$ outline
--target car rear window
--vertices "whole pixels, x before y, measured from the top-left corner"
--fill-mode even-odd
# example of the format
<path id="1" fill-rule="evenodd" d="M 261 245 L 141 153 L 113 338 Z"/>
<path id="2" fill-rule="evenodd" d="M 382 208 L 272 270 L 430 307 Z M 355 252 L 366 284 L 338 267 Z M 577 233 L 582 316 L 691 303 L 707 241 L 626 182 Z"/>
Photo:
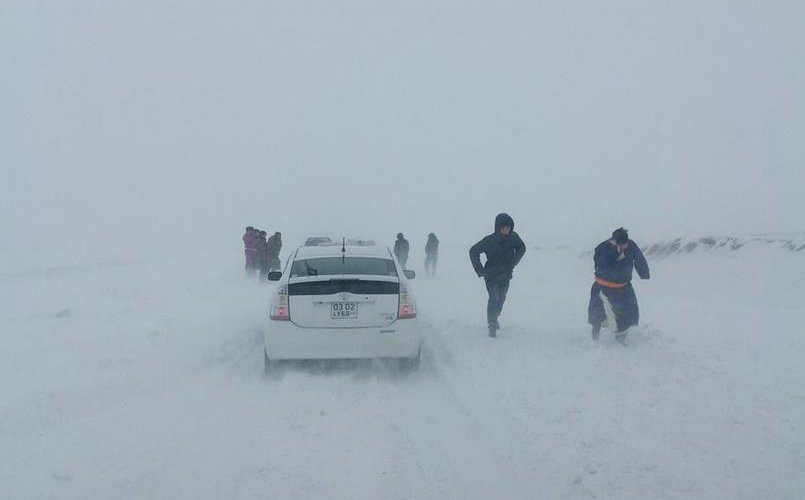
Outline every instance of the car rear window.
<path id="1" fill-rule="evenodd" d="M 390 259 L 366 257 L 321 257 L 298 260 L 293 262 L 290 277 L 320 276 L 333 275 L 342 275 L 346 274 L 357 275 L 398 276 L 394 262 Z"/>
<path id="2" fill-rule="evenodd" d="M 382 295 L 399 294 L 400 288 L 399 282 L 380 281 L 361 279 L 340 279 L 337 278 L 324 281 L 314 281 L 294 283 L 289 284 L 288 295 L 293 296 L 330 295 L 338 293 L 347 292 L 355 294 L 361 294 Z"/>

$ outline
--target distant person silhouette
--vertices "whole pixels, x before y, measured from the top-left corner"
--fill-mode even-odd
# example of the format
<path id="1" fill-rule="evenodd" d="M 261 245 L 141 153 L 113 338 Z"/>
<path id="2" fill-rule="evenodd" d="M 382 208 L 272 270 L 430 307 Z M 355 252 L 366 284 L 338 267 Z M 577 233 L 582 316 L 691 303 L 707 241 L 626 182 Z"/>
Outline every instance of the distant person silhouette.
<path id="1" fill-rule="evenodd" d="M 394 251 L 395 255 L 399 261 L 403 269 L 406 269 L 407 262 L 409 254 L 409 242 L 404 238 L 403 233 L 398 233 L 397 236 L 394 247 Z"/>
<path id="2" fill-rule="evenodd" d="M 434 233 L 429 233 L 425 249 L 426 258 L 424 264 L 426 276 L 435 276 L 438 257 L 439 240 Z"/>
<path id="3" fill-rule="evenodd" d="M 257 235 L 253 226 L 248 226 L 242 238 L 244 244 L 245 262 L 245 270 L 247 275 L 253 275 L 258 266 L 257 265 L 256 245 L 257 241 Z"/>
<path id="4" fill-rule="evenodd" d="M 267 265 L 269 271 L 279 270 L 281 267 L 281 262 L 279 256 L 282 248 L 281 233 L 276 231 L 267 241 Z"/>
<path id="5" fill-rule="evenodd" d="M 267 232 L 259 229 L 256 245 L 257 262 L 259 271 L 259 277 L 262 279 L 266 277 L 269 267 L 269 262 L 268 245 L 266 240 Z"/>

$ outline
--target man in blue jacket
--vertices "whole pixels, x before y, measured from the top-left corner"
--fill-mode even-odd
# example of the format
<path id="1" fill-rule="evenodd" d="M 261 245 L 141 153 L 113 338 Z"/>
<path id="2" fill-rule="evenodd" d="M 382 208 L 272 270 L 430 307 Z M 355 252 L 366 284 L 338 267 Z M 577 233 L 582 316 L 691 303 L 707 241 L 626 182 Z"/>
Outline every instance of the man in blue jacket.
<path id="1" fill-rule="evenodd" d="M 513 218 L 504 212 L 496 216 L 494 233 L 485 237 L 470 248 L 469 253 L 472 265 L 477 275 L 484 278 L 489 297 L 487 307 L 487 318 L 490 337 L 496 337 L 496 333 L 499 328 L 498 318 L 501 312 L 513 274 L 513 269 L 521 260 L 525 252 L 525 245 L 517 233 L 513 231 L 514 223 Z M 482 265 L 480 259 L 480 253 L 486 254 L 486 263 Z"/>
<path id="2" fill-rule="evenodd" d="M 612 238 L 603 242 L 596 247 L 594 255 L 595 273 L 595 281 L 592 286 L 587 318 L 592 327 L 592 338 L 597 341 L 602 325 L 607 317 L 607 311 L 614 315 L 616 340 L 624 345 L 628 329 L 639 324 L 639 309 L 636 296 L 631 283 L 633 267 L 641 279 L 649 279 L 650 275 L 648 264 L 638 245 L 629 238 L 627 230 L 620 228 L 612 233 Z"/>

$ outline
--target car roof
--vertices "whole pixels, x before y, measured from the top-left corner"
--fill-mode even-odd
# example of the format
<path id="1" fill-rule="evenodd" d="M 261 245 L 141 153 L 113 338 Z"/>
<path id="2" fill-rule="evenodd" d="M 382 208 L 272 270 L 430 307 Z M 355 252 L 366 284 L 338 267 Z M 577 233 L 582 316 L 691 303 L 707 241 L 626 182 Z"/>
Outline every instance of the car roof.
<path id="1" fill-rule="evenodd" d="M 326 246 L 303 246 L 298 248 L 295 259 L 300 259 L 318 257 L 340 257 L 342 254 L 342 245 L 328 245 Z M 364 246 L 346 245 L 344 248 L 347 256 L 353 256 L 370 257 L 392 259 L 391 254 L 388 248 L 383 246 Z"/>

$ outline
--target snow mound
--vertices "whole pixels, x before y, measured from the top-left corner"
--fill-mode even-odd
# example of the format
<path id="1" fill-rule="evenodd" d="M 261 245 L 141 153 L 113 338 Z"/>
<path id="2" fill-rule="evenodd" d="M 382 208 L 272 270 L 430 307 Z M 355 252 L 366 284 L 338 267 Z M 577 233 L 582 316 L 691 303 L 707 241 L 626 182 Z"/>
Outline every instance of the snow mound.
<path id="1" fill-rule="evenodd" d="M 769 249 L 805 254 L 805 236 L 769 236 L 739 237 L 735 236 L 721 237 L 708 236 L 694 239 L 676 238 L 670 241 L 663 241 L 654 243 L 642 248 L 647 257 L 661 258 L 675 255 L 707 252 L 714 253 L 725 253 L 743 251 L 753 248 L 760 250 Z"/>

